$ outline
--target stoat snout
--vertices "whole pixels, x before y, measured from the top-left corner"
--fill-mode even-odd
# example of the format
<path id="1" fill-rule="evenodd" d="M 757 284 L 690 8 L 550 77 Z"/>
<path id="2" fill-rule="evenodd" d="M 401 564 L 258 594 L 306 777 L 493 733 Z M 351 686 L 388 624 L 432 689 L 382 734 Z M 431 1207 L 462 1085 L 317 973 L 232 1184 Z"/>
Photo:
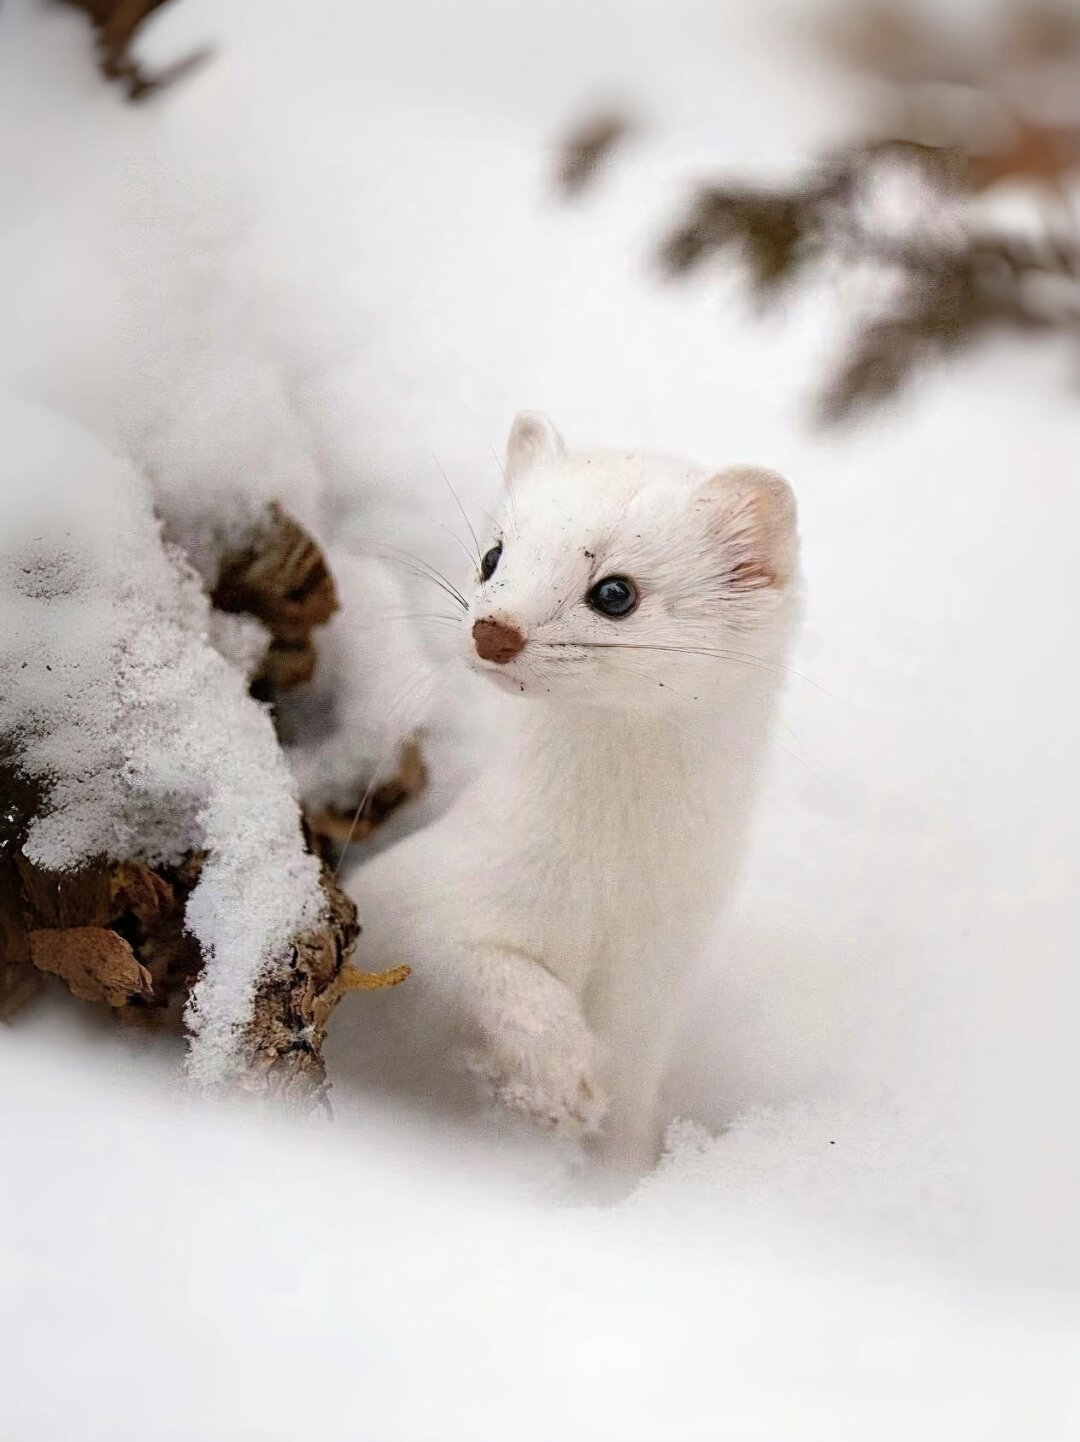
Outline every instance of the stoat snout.
<path id="1" fill-rule="evenodd" d="M 493 619 L 485 618 L 476 621 L 472 629 L 472 635 L 476 651 L 481 659 L 503 665 L 513 659 L 524 647 L 525 639 L 518 630 L 511 626 Z"/>

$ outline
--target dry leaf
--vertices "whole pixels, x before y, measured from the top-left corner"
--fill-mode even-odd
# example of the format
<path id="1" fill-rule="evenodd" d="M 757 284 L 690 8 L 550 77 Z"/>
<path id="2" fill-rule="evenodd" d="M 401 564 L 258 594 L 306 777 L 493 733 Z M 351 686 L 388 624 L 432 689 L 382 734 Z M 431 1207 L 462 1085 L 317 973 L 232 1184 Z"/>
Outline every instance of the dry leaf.
<path id="1" fill-rule="evenodd" d="M 75 997 L 90 1002 L 101 1002 L 112 1007 L 122 1006 L 135 996 L 149 998 L 152 994 L 151 974 L 137 961 L 129 943 L 113 931 L 98 927 L 77 927 L 65 929 L 34 930 L 29 933 L 30 953 L 34 965 L 41 971 L 60 977 Z"/>

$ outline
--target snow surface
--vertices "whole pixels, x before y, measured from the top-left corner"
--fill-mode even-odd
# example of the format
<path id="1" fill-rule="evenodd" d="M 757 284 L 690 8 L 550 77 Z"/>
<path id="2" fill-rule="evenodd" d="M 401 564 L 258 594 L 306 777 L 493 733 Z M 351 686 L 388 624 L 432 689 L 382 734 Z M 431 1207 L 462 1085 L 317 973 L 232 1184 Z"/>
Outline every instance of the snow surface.
<path id="1" fill-rule="evenodd" d="M 521 0 L 298 8 L 269 0 L 178 0 L 146 36 L 152 64 L 210 39 L 215 61 L 161 103 L 128 112 L 90 74 L 80 16 L 9 0 L 0 17 L 0 144 L 6 165 L 0 273 L 18 277 L 0 339 L 0 377 L 116 441 L 150 467 L 193 547 L 218 466 L 265 501 L 284 483 L 343 546 L 392 543 L 463 575 L 464 557 L 428 517 L 461 528 L 440 464 L 479 525 L 500 481 L 495 458 L 515 409 L 546 407 L 573 442 L 645 444 L 707 461 L 760 460 L 789 474 L 800 498 L 809 613 L 743 893 L 692 996 L 671 1082 L 672 1155 L 631 1198 L 600 1204 L 590 1179 L 504 1123 L 471 1118 L 427 1059 L 395 1054 L 392 992 L 348 999 L 330 1036 L 336 1121 L 315 1131 L 241 1111 L 199 1109 L 173 1091 L 160 1055 L 73 1009 L 41 1008 L 2 1038 L 8 1184 L 0 1210 L 8 1426 L 20 1439 L 123 1438 L 560 1439 L 909 1442 L 912 1438 L 1061 1442 L 1079 1435 L 1080 1204 L 1077 733 L 1080 409 L 1065 348 L 993 346 L 922 380 L 893 410 L 849 433 L 817 433 L 806 418 L 825 368 L 845 344 L 834 292 L 799 296 L 780 318 L 754 317 L 726 271 L 681 289 L 660 284 L 648 259 L 657 232 L 699 175 L 790 170 L 849 125 L 858 98 L 812 71 L 794 25 L 770 7 Z M 551 139 L 594 98 L 628 95 L 643 119 L 640 139 L 578 208 L 550 196 Z M 481 745 L 493 698 L 463 685 L 455 694 L 465 736 L 433 735 L 434 808 Z"/>

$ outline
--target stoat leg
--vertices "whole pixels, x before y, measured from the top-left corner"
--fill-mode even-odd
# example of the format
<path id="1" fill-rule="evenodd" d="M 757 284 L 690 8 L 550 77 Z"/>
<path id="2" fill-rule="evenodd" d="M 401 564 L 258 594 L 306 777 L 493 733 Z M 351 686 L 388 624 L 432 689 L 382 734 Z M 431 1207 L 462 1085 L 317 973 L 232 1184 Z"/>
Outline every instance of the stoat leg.
<path id="1" fill-rule="evenodd" d="M 464 993 L 466 1037 L 462 1055 L 467 1066 L 503 1105 L 523 1113 L 543 1125 L 575 1137 L 597 1131 L 607 1105 L 595 1076 L 596 1044 L 573 994 L 535 959 L 512 948 L 490 947 L 469 950 L 460 960 L 469 981 Z"/>
<path id="2" fill-rule="evenodd" d="M 607 968 L 590 1007 L 590 1017 L 603 1049 L 602 1082 L 612 1100 L 596 1150 L 609 1165 L 638 1175 L 652 1169 L 660 1158 L 664 1120 L 660 1110 L 661 1087 L 671 1054 L 673 1036 L 681 1007 L 681 987 L 663 969 L 621 966 Z"/>

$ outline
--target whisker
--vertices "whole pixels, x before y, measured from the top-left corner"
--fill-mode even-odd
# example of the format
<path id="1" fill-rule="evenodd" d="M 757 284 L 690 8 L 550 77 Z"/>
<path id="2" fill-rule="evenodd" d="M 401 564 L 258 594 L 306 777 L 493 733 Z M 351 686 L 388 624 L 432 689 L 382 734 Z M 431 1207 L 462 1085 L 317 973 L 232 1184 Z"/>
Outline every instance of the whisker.
<path id="1" fill-rule="evenodd" d="M 459 392 L 458 399 L 493 457 L 505 485 L 510 503 L 511 513 L 515 528 L 518 523 L 516 498 L 508 469 L 495 446 L 486 437 L 481 423 L 471 408 Z M 485 510 L 484 514 L 495 524 L 494 518 Z"/>
<path id="2" fill-rule="evenodd" d="M 431 562 L 395 547 L 385 547 L 384 553 L 388 559 L 396 560 L 413 568 L 417 574 L 425 575 L 445 588 L 458 604 L 467 607 L 467 603 L 461 590 Z"/>
<path id="3" fill-rule="evenodd" d="M 458 399 L 481 437 L 486 439 L 483 428 L 475 413 L 465 400 L 459 390 Z M 495 461 L 504 479 L 506 475 L 506 468 L 495 446 L 490 441 L 485 441 Z"/>
<path id="4" fill-rule="evenodd" d="M 582 647 L 600 649 L 624 649 L 638 651 L 674 653 L 734 661 L 754 668 L 792 675 L 812 686 L 823 694 L 832 697 L 830 693 L 811 678 L 785 664 L 747 653 L 721 648 L 690 647 L 670 645 L 620 642 L 592 642 L 581 641 L 537 643 L 555 647 Z"/>
<path id="5" fill-rule="evenodd" d="M 454 489 L 445 470 L 436 456 L 432 455 L 431 459 L 438 469 L 452 496 L 467 526 L 475 548 L 475 559 L 478 567 L 481 559 L 480 546 L 474 529 L 466 511 L 457 493 Z"/>
<path id="6" fill-rule="evenodd" d="M 418 556 L 388 542 L 375 541 L 367 543 L 367 550 L 376 555 L 380 554 L 390 559 L 399 559 L 424 569 L 450 587 L 461 597 L 461 592 L 433 563 L 422 557 Z"/>
<path id="7" fill-rule="evenodd" d="M 402 565 L 413 574 L 422 579 L 426 579 L 434 584 L 459 606 L 463 611 L 467 611 L 467 604 L 462 596 L 449 583 L 445 583 L 436 576 L 418 567 L 412 565 L 403 558 L 387 556 L 386 559 L 392 560 Z"/>
<path id="8" fill-rule="evenodd" d="M 807 759 L 807 756 L 784 744 L 774 732 L 772 736 L 772 742 L 782 752 L 804 768 L 818 783 L 831 793 L 836 794 L 837 789 L 833 781 Z"/>
<path id="9" fill-rule="evenodd" d="M 464 610 L 468 611 L 468 604 L 462 593 L 433 565 L 397 548 L 372 543 L 365 548 L 361 548 L 360 553 L 370 555 L 398 563 L 413 571 L 413 573 L 436 584 Z"/>
<path id="10" fill-rule="evenodd" d="M 520 524 L 516 492 L 514 488 L 513 481 L 508 467 L 502 466 L 500 461 L 506 491 L 509 501 L 511 521 L 516 531 Z"/>
<path id="11" fill-rule="evenodd" d="M 336 881 L 357 825 L 376 786 L 380 774 L 395 749 L 401 745 L 401 737 L 395 735 L 381 752 L 372 770 L 371 777 L 354 812 L 345 840 L 342 844 L 333 875 Z M 422 672 L 407 685 L 388 715 L 385 729 L 389 732 L 391 723 L 398 714 L 406 701 L 413 697 L 425 681 L 429 687 L 434 687 L 435 683 L 442 680 L 451 662 L 445 660 L 431 672 Z"/>
<path id="12" fill-rule="evenodd" d="M 381 613 L 378 619 L 357 623 L 357 630 L 366 633 L 379 633 L 385 630 L 385 621 L 403 622 L 423 624 L 435 624 L 460 632 L 461 623 L 459 618 L 420 613 Z"/>
<path id="13" fill-rule="evenodd" d="M 810 761 L 815 761 L 813 755 L 790 725 L 776 718 L 773 724 L 780 730 L 786 733 L 798 749 L 800 753 Z"/>
<path id="14" fill-rule="evenodd" d="M 422 517 L 441 530 L 456 542 L 469 560 L 471 566 L 479 563 L 479 556 L 472 553 L 461 536 L 449 526 L 428 513 L 423 511 L 419 513 Z"/>
<path id="15" fill-rule="evenodd" d="M 443 612 L 429 612 L 415 611 L 413 612 L 389 612 L 383 613 L 385 618 L 397 621 L 424 620 L 439 620 L 444 621 L 457 627 L 461 624 L 460 617 Z"/>
<path id="16" fill-rule="evenodd" d="M 697 697 L 691 697 L 671 686 L 669 682 L 660 680 L 655 674 L 643 669 L 629 666 L 624 663 L 618 663 L 608 662 L 615 669 L 644 679 L 668 691 L 673 695 L 688 703 L 696 701 Z"/>
<path id="17" fill-rule="evenodd" d="M 777 673 L 789 675 L 809 685 L 823 695 L 836 700 L 834 695 L 814 679 L 785 663 L 777 662 L 757 655 L 733 650 L 703 648 L 700 653 L 704 655 L 715 655 L 728 659 L 740 660 L 749 663 L 754 662 Z"/>

